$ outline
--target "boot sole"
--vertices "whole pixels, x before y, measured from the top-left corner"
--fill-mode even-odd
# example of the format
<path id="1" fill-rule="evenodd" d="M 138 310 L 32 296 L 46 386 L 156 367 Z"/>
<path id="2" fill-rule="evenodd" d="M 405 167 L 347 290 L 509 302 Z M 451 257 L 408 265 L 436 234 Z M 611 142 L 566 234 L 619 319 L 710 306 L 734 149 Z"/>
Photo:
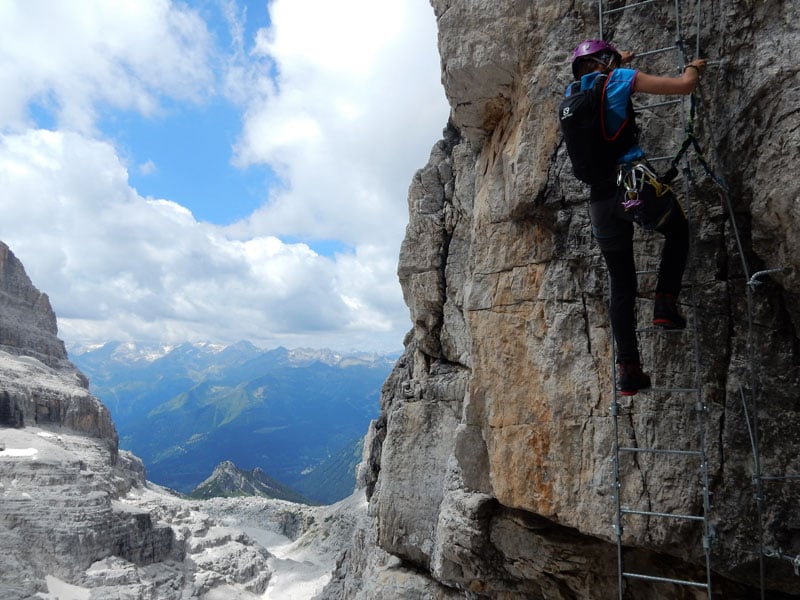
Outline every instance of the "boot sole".
<path id="1" fill-rule="evenodd" d="M 679 324 L 667 319 L 653 319 L 653 325 L 661 327 L 665 329 L 685 329 L 687 324 Z"/>
<path id="2" fill-rule="evenodd" d="M 639 392 L 641 391 L 645 391 L 649 390 L 652 386 L 649 386 L 645 387 L 639 388 L 635 390 L 618 390 L 618 394 L 621 396 L 631 396 L 635 395 Z"/>

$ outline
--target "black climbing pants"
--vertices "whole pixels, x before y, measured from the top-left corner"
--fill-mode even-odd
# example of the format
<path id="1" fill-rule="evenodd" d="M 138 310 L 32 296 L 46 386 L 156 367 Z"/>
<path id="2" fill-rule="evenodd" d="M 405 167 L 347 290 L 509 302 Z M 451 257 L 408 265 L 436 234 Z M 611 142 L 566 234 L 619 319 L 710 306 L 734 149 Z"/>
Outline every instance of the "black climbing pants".
<path id="1" fill-rule="evenodd" d="M 604 198 L 590 203 L 589 208 L 593 231 L 608 269 L 610 281 L 610 318 L 617 350 L 617 362 L 639 362 L 638 342 L 636 335 L 635 303 L 638 283 L 633 253 L 633 215 L 626 212 L 621 204 L 622 190 L 616 189 Z M 688 256 L 689 236 L 688 223 L 678 200 L 670 191 L 668 197 L 657 198 L 659 206 L 651 205 L 652 214 L 640 221 L 643 227 L 656 230 L 665 237 L 661 253 L 656 292 L 670 293 L 677 297 L 681 289 L 681 283 Z"/>

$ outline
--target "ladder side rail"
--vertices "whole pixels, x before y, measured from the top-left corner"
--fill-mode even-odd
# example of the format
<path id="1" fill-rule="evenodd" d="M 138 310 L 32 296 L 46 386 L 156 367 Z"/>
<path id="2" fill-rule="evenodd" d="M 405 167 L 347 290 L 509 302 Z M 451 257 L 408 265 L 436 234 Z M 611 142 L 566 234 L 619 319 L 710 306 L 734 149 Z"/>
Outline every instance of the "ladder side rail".
<path id="1" fill-rule="evenodd" d="M 694 383 L 696 390 L 696 405 L 699 433 L 699 445 L 702 453 L 700 468 L 700 483 L 702 491 L 703 536 L 702 541 L 705 563 L 706 587 L 709 600 L 712 595 L 711 570 L 711 527 L 709 516 L 711 509 L 708 458 L 706 454 L 707 440 L 707 422 L 708 408 L 703 397 L 702 380 L 702 367 L 698 311 L 697 286 L 689 287 L 689 307 L 692 314 L 691 334 L 694 352 Z M 696 277 L 696 221 L 692 205 L 691 169 L 688 157 L 684 155 L 683 160 L 684 179 L 683 184 L 684 202 L 689 228 L 690 279 Z M 681 0 L 674 0 L 676 20 L 676 45 L 680 51 L 681 66 L 687 58 L 683 52 L 683 33 L 681 27 Z M 699 0 L 695 0 L 696 10 L 695 35 L 695 47 L 699 49 L 700 37 Z M 684 131 L 687 131 L 688 123 L 685 97 L 683 103 L 684 108 L 680 113 Z"/>
<path id="2" fill-rule="evenodd" d="M 616 345 L 614 340 L 613 325 L 611 325 L 611 366 L 612 400 L 610 409 L 612 414 L 613 432 L 612 450 L 613 476 L 613 492 L 615 507 L 615 513 L 613 527 L 616 539 L 617 566 L 618 564 L 617 578 L 618 600 L 624 600 L 624 563 L 622 537 L 623 532 L 620 493 L 620 474 L 619 463 L 620 459 L 619 448 L 619 425 L 618 421 L 619 409 L 619 401 L 616 383 Z M 599 39 L 605 39 L 603 0 L 598 0 Z M 609 277 L 609 290 L 610 288 L 610 275 Z"/>
<path id="3" fill-rule="evenodd" d="M 613 324 L 610 324 L 612 345 L 611 362 L 612 402 L 610 408 L 612 416 L 613 431 L 612 446 L 613 478 L 613 492 L 615 507 L 615 514 L 613 526 L 616 537 L 616 546 L 618 571 L 617 575 L 618 581 L 618 600 L 623 600 L 624 590 L 623 574 L 624 570 L 624 563 L 622 537 L 623 532 L 622 521 L 620 466 L 619 423 L 619 400 L 616 382 L 616 368 L 615 370 L 617 351 L 613 328 Z M 609 291 L 611 286 L 609 274 L 608 279 Z M 602 0 L 599 1 L 602 7 Z"/>
<path id="4" fill-rule="evenodd" d="M 706 438 L 705 425 L 705 408 L 702 397 L 699 339 L 697 332 L 697 317 L 693 321 L 693 334 L 695 349 L 695 388 L 666 388 L 666 391 L 696 393 L 700 419 L 700 451 L 659 449 L 626 448 L 619 445 L 619 408 L 615 369 L 616 361 L 616 349 L 611 328 L 612 350 L 611 374 L 613 385 L 613 396 L 611 410 L 613 418 L 613 455 L 614 495 L 616 512 L 614 527 L 617 539 L 618 585 L 619 600 L 623 600 L 624 591 L 623 582 L 625 577 L 665 582 L 704 588 L 710 600 L 712 593 L 710 571 L 709 526 L 708 511 L 710 507 L 709 498 L 707 459 L 705 451 Z M 628 573 L 624 570 L 622 538 L 623 529 L 622 520 L 624 514 L 633 514 L 687 519 L 703 522 L 703 544 L 706 561 L 706 579 L 704 583 L 684 580 L 656 577 L 642 574 Z M 703 515 L 677 515 L 645 511 L 637 511 L 621 507 L 620 452 L 650 452 L 654 454 L 675 454 L 699 457 L 701 464 L 703 495 Z M 647 56 L 677 50 L 682 51 L 680 0 L 674 0 L 676 42 L 673 46 L 646 51 L 638 56 Z M 644 0 L 621 8 L 604 11 L 602 0 L 598 0 L 598 13 L 600 36 L 603 40 L 605 27 L 604 16 L 640 6 L 651 4 L 657 0 Z M 681 100 L 661 102 L 641 108 L 646 109 L 668 105 L 683 104 Z M 700 22 L 698 5 L 697 15 L 697 46 L 699 47 Z M 686 120 L 685 111 L 682 111 L 681 118 L 685 126 Z M 696 301 L 692 297 L 691 306 L 696 307 Z M 688 190 L 684 197 L 689 198 Z"/>
<path id="5" fill-rule="evenodd" d="M 753 320 L 753 286 L 747 284 L 746 289 L 747 323 L 747 348 L 749 375 L 751 382 L 753 421 L 750 433 L 754 455 L 753 470 L 753 481 L 755 488 L 755 497 L 757 517 L 758 550 L 760 593 L 761 600 L 765 600 L 766 575 L 764 535 L 764 504 L 763 481 L 761 470 L 759 431 L 757 376 L 755 370 Z M 733 223 L 733 212 L 730 217 Z M 734 230 L 737 229 L 734 221 Z"/>
<path id="6" fill-rule="evenodd" d="M 605 39 L 604 30 L 604 19 L 603 0 L 598 0 L 598 9 L 599 31 L 599 39 Z"/>

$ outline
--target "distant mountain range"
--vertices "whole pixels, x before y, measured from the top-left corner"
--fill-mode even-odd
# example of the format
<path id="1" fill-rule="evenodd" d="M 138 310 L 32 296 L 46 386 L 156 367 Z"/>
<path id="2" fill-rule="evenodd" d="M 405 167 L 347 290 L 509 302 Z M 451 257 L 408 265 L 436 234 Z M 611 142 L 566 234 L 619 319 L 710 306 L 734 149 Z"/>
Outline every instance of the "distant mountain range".
<path id="1" fill-rule="evenodd" d="M 119 343 L 70 348 L 70 360 L 90 378 L 90 390 L 109 408 L 119 433 L 121 447 L 143 458 L 149 480 L 187 494 L 204 481 L 221 462 L 231 461 L 245 471 L 259 468 L 271 477 L 317 503 L 332 503 L 349 495 L 353 491 L 361 441 L 371 419 L 378 416 L 380 390 L 398 355 L 351 354 L 343 355 L 329 351 L 276 349 L 264 351 L 245 341 L 232 345 L 192 344 L 174 345 Z"/>

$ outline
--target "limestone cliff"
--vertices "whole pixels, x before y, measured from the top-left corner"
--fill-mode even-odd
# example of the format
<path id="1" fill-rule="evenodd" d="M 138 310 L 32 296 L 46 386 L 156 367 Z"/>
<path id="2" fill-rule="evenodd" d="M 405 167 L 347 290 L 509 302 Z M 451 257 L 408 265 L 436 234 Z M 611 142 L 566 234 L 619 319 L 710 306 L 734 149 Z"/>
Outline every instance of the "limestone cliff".
<path id="1" fill-rule="evenodd" d="M 555 119 L 558 100 L 570 81 L 569 54 L 578 40 L 597 36 L 596 3 L 531 2 L 519 0 L 431 0 L 438 23 L 444 89 L 452 108 L 450 121 L 428 164 L 415 175 L 409 191 L 410 220 L 400 256 L 399 274 L 413 323 L 404 354 L 382 391 L 382 411 L 368 435 L 360 479 L 370 498 L 371 525 L 358 533 L 322 598 L 616 598 L 617 579 L 612 462 L 612 370 L 605 270 L 590 234 L 584 189 L 572 176 Z M 743 399 L 759 425 L 761 470 L 777 478 L 800 474 L 798 257 L 800 127 L 798 61 L 800 7 L 794 1 L 721 3 L 686 3 L 685 32 L 700 23 L 701 54 L 716 61 L 701 82 L 695 126 L 702 148 L 728 191 L 722 191 L 693 158 L 689 199 L 694 244 L 683 304 L 698 330 L 712 505 L 711 553 L 715 594 L 728 599 L 757 597 L 760 539 L 773 556 L 763 559 L 767 598 L 800 597 L 800 580 L 787 559 L 800 555 L 797 481 L 773 479 L 765 483 L 763 514 L 758 516 L 751 479 L 754 460 Z M 702 573 L 703 555 L 697 528 L 644 518 L 628 522 L 623 535 L 628 563 L 667 577 L 692 578 Z M 696 515 L 700 502 L 696 463 L 642 458 L 620 462 L 623 501 L 654 509 Z M 699 434 L 694 403 L 679 394 L 639 394 L 623 406 L 622 436 L 634 445 L 691 448 Z M 694 363 L 690 330 L 679 335 L 641 334 L 643 359 L 658 386 L 690 386 Z M 626 12 L 606 24 L 606 37 L 623 47 L 639 51 L 670 43 L 666 25 L 673 2 Z M 680 121 L 651 108 L 642 114 L 643 144 L 651 156 L 673 155 L 684 136 Z M 628 598 L 695 598 L 686 588 L 630 581 Z M 643 236 L 636 243 L 640 268 L 656 265 L 661 240 Z M 639 310 L 643 326 L 652 308 L 652 278 L 641 276 Z M 676 65 L 658 57 L 632 66 L 665 74 Z M 780 268 L 749 287 L 747 274 Z"/>

